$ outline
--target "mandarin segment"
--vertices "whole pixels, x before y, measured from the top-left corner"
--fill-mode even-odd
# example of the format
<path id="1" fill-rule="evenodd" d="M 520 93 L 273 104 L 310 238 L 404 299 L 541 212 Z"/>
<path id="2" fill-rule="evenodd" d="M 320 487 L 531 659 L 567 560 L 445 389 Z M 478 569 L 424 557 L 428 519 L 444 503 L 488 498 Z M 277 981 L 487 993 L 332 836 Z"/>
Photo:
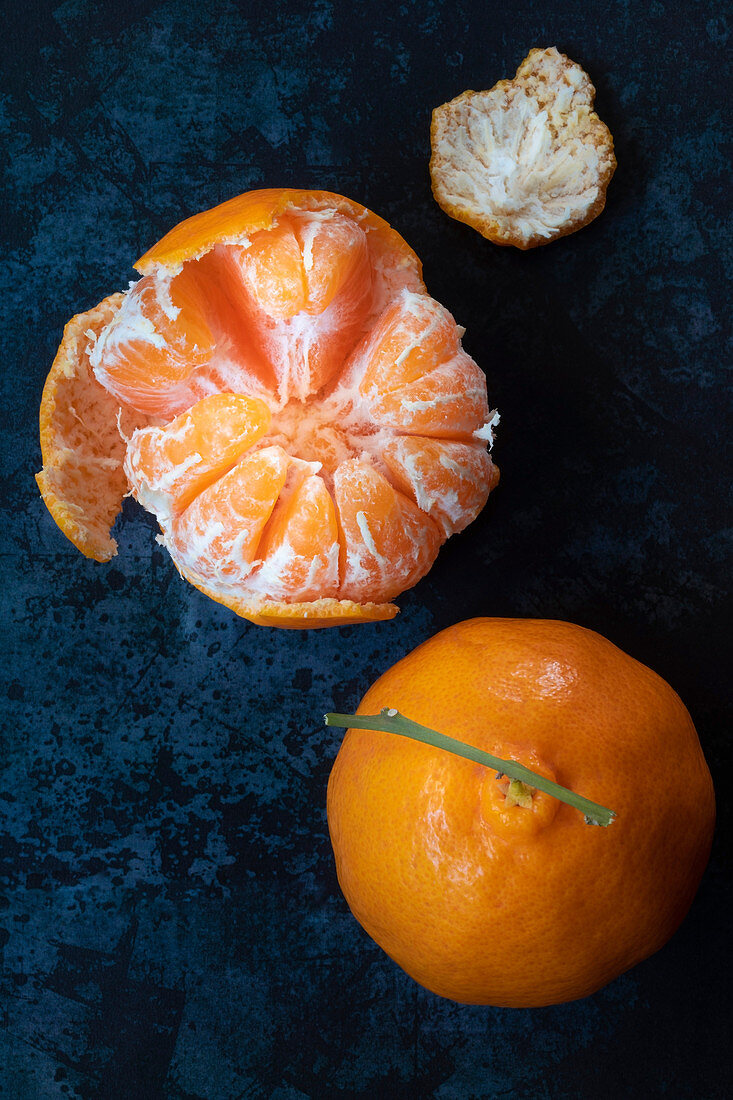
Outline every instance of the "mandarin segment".
<path id="1" fill-rule="evenodd" d="M 99 337 L 92 351 L 91 358 L 97 380 L 118 399 L 146 413 L 162 416 L 178 413 L 191 404 L 190 376 L 210 362 L 214 349 L 213 336 L 203 314 L 201 296 L 193 269 L 185 268 L 173 277 L 142 279 L 130 289 L 120 307 Z"/>
<path id="2" fill-rule="evenodd" d="M 445 308 L 427 295 L 404 291 L 382 315 L 372 331 L 367 344 L 360 356 L 363 373 L 359 388 L 366 398 L 377 399 L 419 379 L 442 362 L 453 357 L 458 352 L 460 335 L 454 320 Z"/>
<path id="3" fill-rule="evenodd" d="M 218 250 L 172 275 L 147 276 L 132 286 L 121 302 L 120 308 L 100 335 L 91 354 L 96 378 L 110 391 L 135 408 L 166 420 L 184 411 L 206 395 L 229 391 L 263 398 L 274 381 L 272 367 L 265 361 L 239 313 L 228 274 L 230 249 Z"/>
<path id="4" fill-rule="evenodd" d="M 442 540 L 437 526 L 406 497 L 400 493 L 368 462 L 356 459 L 343 462 L 334 475 L 334 496 L 338 512 L 341 541 L 341 597 L 358 601 L 393 598 L 400 592 L 412 586 L 426 574 L 436 557 Z"/>
<path id="5" fill-rule="evenodd" d="M 264 358 L 272 365 L 280 398 L 296 397 L 301 400 L 318 391 L 336 372 L 362 332 L 371 304 L 371 271 L 365 233 L 356 223 L 341 215 L 303 214 L 291 217 L 268 232 L 259 232 L 252 241 L 232 251 L 231 258 L 242 279 L 241 302 Z"/>
<path id="6" fill-rule="evenodd" d="M 462 530 L 474 520 L 486 503 L 490 491 L 498 481 L 499 474 L 484 446 L 478 443 L 470 444 L 431 439 L 418 436 L 405 436 L 396 438 L 384 448 L 383 457 L 398 488 L 407 495 L 436 522 L 446 538 Z"/>
<path id="7" fill-rule="evenodd" d="M 339 540 L 335 506 L 322 478 L 305 470 L 298 471 L 290 493 L 282 493 L 258 548 L 258 557 L 263 562 L 254 580 L 257 591 L 270 600 L 288 599 L 298 602 L 337 597 L 339 584 Z"/>
<path id="8" fill-rule="evenodd" d="M 214 581 L 228 588 L 242 586 L 251 570 L 261 535 L 272 513 L 286 480 L 290 460 L 280 446 L 270 446 L 246 455 L 227 473 L 203 490 L 181 514 L 172 518 L 164 539 L 175 561 L 185 566 L 188 571 L 210 582 Z"/>
<path id="9" fill-rule="evenodd" d="M 338 298 L 342 298 L 345 304 L 352 300 L 369 309 L 371 287 L 371 271 L 366 234 L 352 219 L 336 213 L 313 214 L 301 213 L 292 215 L 292 220 L 301 251 L 307 294 L 306 309 L 313 317 L 321 314 Z"/>
<path id="10" fill-rule="evenodd" d="M 134 495 L 138 502 L 164 522 L 172 512 L 182 512 L 204 488 L 228 470 L 242 454 L 267 432 L 271 421 L 270 411 L 262 401 L 241 395 L 217 394 L 203 399 L 163 427 L 150 427 L 136 431 L 128 443 L 125 461 L 125 472 Z"/>
<path id="11" fill-rule="evenodd" d="M 356 351 L 350 371 L 357 378 L 360 374 L 359 391 L 367 402 L 372 418 L 379 424 L 401 432 L 442 437 L 470 436 L 485 425 L 489 417 L 485 375 L 459 344 L 462 333 L 447 310 L 428 296 L 405 291 L 382 317 L 362 347 Z"/>
<path id="12" fill-rule="evenodd" d="M 375 421 L 398 432 L 447 438 L 469 438 L 484 428 L 489 418 L 485 379 L 482 372 L 468 355 L 461 350 L 452 360 L 442 363 L 415 381 L 371 401 L 371 411 Z"/>
<path id="13" fill-rule="evenodd" d="M 248 194 L 182 223 L 137 263 L 142 277 L 91 325 L 91 359 L 73 344 L 91 395 L 106 395 L 108 428 L 97 432 L 104 454 L 82 432 L 76 487 L 67 476 L 61 506 L 53 492 L 51 467 L 38 476 L 45 498 L 57 517 L 81 499 L 80 518 L 113 515 L 80 495 L 81 480 L 100 477 L 88 468 L 89 453 L 117 470 L 116 477 L 160 521 L 161 537 L 181 574 L 208 595 L 255 622 L 305 627 L 389 619 L 397 612 L 390 600 L 427 573 L 444 538 L 474 519 L 496 477 L 485 447 L 492 426 L 483 374 L 461 347 L 462 332 L 449 312 L 426 294 L 416 255 L 388 225 L 363 207 L 330 193 L 272 190 Z M 136 410 L 137 422 L 124 413 L 122 427 L 128 445 L 124 471 L 119 467 L 125 444 L 111 424 L 121 401 Z M 430 439 L 469 448 L 465 453 L 441 451 Z M 47 403 L 50 421 L 61 423 L 60 406 Z M 111 542 L 95 553 L 114 553 Z M 60 525 L 75 538 L 70 520 Z"/>
<path id="14" fill-rule="evenodd" d="M 238 263 L 242 278 L 256 308 L 272 320 L 286 321 L 305 309 L 308 299 L 308 293 L 301 246 L 296 235 L 292 222 L 288 219 L 268 230 L 259 232 L 247 244 L 232 250 L 232 256 Z"/>

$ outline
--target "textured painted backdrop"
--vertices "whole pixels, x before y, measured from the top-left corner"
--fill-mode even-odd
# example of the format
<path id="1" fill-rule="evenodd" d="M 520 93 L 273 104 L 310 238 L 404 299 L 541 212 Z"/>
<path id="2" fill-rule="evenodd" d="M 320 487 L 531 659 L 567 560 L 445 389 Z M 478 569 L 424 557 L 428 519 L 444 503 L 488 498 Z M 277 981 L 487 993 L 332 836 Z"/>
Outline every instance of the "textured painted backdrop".
<path id="1" fill-rule="evenodd" d="M 576 2 L 302 2 L 29 0 L 10 6 L 4 21 L 2 327 L 2 605 L 4 734 L 0 786 L 0 1095 L 13 1099 L 212 1100 L 275 1098 L 720 1097 L 731 1094 L 728 952 L 730 799 L 723 798 L 713 859 L 687 922 L 665 950 L 584 1002 L 539 1010 L 497 1010 L 453 1005 L 420 989 L 387 959 L 352 920 L 338 889 L 325 825 L 325 787 L 341 734 L 322 728 L 323 710 L 352 708 L 375 676 L 434 631 L 473 614 L 562 617 L 596 628 L 670 680 L 690 707 L 717 781 L 730 761 L 724 668 L 724 366 L 729 355 L 723 308 L 731 253 L 724 229 L 729 170 L 724 101 L 728 28 L 724 2 Z M 254 186 L 319 186 L 344 192 L 388 218 L 424 259 L 427 285 L 467 329 L 465 345 L 488 373 L 490 398 L 504 414 L 497 450 L 503 481 L 480 520 L 446 547 L 429 577 L 403 599 L 395 623 L 301 634 L 250 627 L 179 580 L 142 511 L 127 506 L 118 525 L 119 557 L 105 567 L 81 558 L 56 529 L 36 493 L 37 411 L 42 385 L 66 319 L 134 278 L 131 261 L 182 217 Z M 530 254 L 498 249 L 442 214 L 431 198 L 428 174 L 430 111 L 443 100 L 511 74 L 530 47 L 555 44 L 586 66 L 598 89 L 597 108 L 615 136 L 619 165 L 603 217 L 577 235 Z"/>

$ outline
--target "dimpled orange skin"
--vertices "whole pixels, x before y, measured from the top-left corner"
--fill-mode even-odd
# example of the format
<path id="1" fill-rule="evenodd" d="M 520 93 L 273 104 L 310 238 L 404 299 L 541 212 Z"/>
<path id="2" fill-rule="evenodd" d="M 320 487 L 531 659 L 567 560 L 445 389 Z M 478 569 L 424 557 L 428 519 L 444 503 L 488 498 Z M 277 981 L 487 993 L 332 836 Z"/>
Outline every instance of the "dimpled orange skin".
<path id="1" fill-rule="evenodd" d="M 372 938 L 416 981 L 439 995 L 464 1003 L 525 1007 L 559 1003 L 587 996 L 660 948 L 675 931 L 690 906 L 709 855 L 715 818 L 713 785 L 691 718 L 677 695 L 663 679 L 594 632 L 560 621 L 482 618 L 462 622 L 436 635 L 387 671 L 366 694 L 357 712 L 370 715 L 390 706 L 418 722 L 502 757 L 513 758 L 617 813 L 609 828 L 588 825 L 580 812 L 535 790 L 530 808 L 508 804 L 495 771 L 392 733 L 348 730 L 335 762 L 328 786 L 328 819 L 340 885 L 352 912 Z"/>
<path id="2" fill-rule="evenodd" d="M 142 275 L 152 274 L 159 267 L 175 267 L 187 260 L 201 256 L 218 243 L 239 239 L 244 230 L 251 233 L 271 227 L 279 215 L 292 208 L 304 210 L 318 210 L 327 206 L 350 215 L 375 230 L 385 250 L 400 253 L 406 266 L 413 266 L 420 276 L 422 268 L 418 257 L 401 237 L 385 220 L 359 204 L 333 192 L 282 188 L 271 188 L 248 192 L 188 218 L 178 224 L 136 262 L 135 268 Z"/>

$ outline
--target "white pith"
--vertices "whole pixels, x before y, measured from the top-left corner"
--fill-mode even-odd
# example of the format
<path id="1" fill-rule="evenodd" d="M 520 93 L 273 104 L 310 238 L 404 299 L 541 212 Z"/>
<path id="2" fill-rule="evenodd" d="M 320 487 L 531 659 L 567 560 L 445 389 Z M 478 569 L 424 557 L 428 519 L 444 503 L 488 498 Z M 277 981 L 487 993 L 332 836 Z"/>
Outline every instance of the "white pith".
<path id="1" fill-rule="evenodd" d="M 320 335 L 339 328 L 340 306 L 337 296 L 316 319 L 305 311 L 277 324 L 285 352 L 276 383 L 268 386 L 250 369 L 226 334 L 217 334 L 214 355 L 181 384 L 180 393 L 190 392 L 191 404 L 210 393 L 227 391 L 259 398 L 269 407 L 272 418 L 269 430 L 233 464 L 270 448 L 289 456 L 283 499 L 304 476 L 322 479 L 338 508 L 336 484 L 346 463 L 368 466 L 396 488 L 405 516 L 404 528 L 412 541 L 398 562 L 384 556 L 377 545 L 368 500 L 356 512 L 357 536 L 339 529 L 339 539 L 304 560 L 286 539 L 265 559 L 244 552 L 258 526 L 235 517 L 242 529 L 231 539 L 230 516 L 210 523 L 203 532 L 185 524 L 193 504 L 176 517 L 175 493 L 183 478 L 206 461 L 195 450 L 150 483 L 139 470 L 136 447 L 142 431 L 131 436 L 125 468 L 135 498 L 159 519 L 162 542 L 183 574 L 222 598 L 293 603 L 327 597 L 364 602 L 387 597 L 369 595 L 371 585 L 402 570 L 412 585 L 429 569 L 413 511 L 440 541 L 472 520 L 454 487 L 428 487 L 417 460 L 409 454 L 404 463 L 410 494 L 399 488 L 383 452 L 401 438 L 420 438 L 419 413 L 440 410 L 446 426 L 432 443 L 445 451 L 439 461 L 458 483 L 472 480 L 473 472 L 449 456 L 450 431 L 458 409 L 463 445 L 480 450 L 486 440 L 493 443 L 492 430 L 499 416 L 488 410 L 484 378 L 459 344 L 463 330 L 425 293 L 414 269 L 403 259 L 390 263 L 377 251 L 371 255 L 371 301 L 360 335 L 333 378 L 317 394 L 309 386 L 309 351 L 314 331 L 320 324 Z M 385 392 L 371 392 L 362 383 L 370 362 L 371 340 L 381 317 L 397 303 L 407 318 L 419 318 L 421 328 L 416 336 L 408 328 L 392 364 L 396 371 L 431 338 L 447 316 L 455 336 L 455 351 L 442 362 L 429 363 L 416 379 Z M 123 306 L 91 350 L 97 378 L 107 386 L 116 356 L 128 341 L 140 341 L 158 349 L 165 346 L 165 338 L 143 313 L 142 300 L 132 285 Z M 169 273 L 161 270 L 153 279 L 157 301 L 165 316 L 175 321 Z M 303 236 L 303 269 L 312 269 L 314 229 Z M 325 437 L 333 444 L 335 459 L 312 461 Z M 266 537 L 278 500 L 259 534 L 259 545 Z M 227 531 L 227 548 L 223 558 L 219 542 Z M 298 587 L 288 586 L 288 577 L 299 576 Z M 248 242 L 242 238 L 230 246 L 244 248 Z M 321 211 L 317 220 L 329 218 L 329 212 Z M 466 443 L 472 432 L 477 442 Z M 390 413 L 381 408 L 391 401 Z"/>
<path id="2" fill-rule="evenodd" d="M 495 240 L 526 245 L 552 238 L 590 220 L 615 165 L 612 138 L 593 110 L 594 89 L 583 69 L 553 48 L 532 51 L 512 81 L 502 81 L 487 92 L 467 92 L 434 111 L 432 178 L 437 200 L 454 216 L 463 218 Z"/>

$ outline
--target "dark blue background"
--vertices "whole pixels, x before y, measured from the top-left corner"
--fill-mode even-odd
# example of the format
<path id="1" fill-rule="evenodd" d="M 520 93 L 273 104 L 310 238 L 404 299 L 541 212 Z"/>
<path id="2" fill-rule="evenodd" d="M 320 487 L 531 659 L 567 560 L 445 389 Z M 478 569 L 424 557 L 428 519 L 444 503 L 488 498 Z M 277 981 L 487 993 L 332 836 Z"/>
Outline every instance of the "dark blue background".
<path id="1" fill-rule="evenodd" d="M 5 148 L 2 289 L 2 635 L 6 656 L 0 819 L 0 1094 L 5 1097 L 203 1100 L 329 1098 L 722 1097 L 731 1093 L 728 878 L 730 719 L 724 708 L 724 366 L 730 360 L 723 311 L 731 241 L 724 236 L 730 153 L 725 146 L 728 23 L 723 2 L 540 2 L 266 3 L 67 0 L 13 4 L 2 31 L 6 59 L 0 121 Z M 403 611 L 394 623 L 307 633 L 278 632 L 249 625 L 185 585 L 154 541 L 153 521 L 131 505 L 118 523 L 119 557 L 107 566 L 84 560 L 54 526 L 36 492 L 38 403 L 65 320 L 133 279 L 132 261 L 181 218 L 252 187 L 320 186 L 345 193 L 386 217 L 424 258 L 427 287 L 467 327 L 465 345 L 487 372 L 490 398 L 503 414 L 496 454 L 503 481 L 479 521 L 447 545 L 429 577 L 399 601 Z M 586 1001 L 538 1011 L 455 1006 L 418 988 L 360 931 L 338 891 L 326 826 L 324 790 L 341 735 L 322 726 L 324 710 L 352 708 L 377 674 L 438 629 L 475 614 L 562 617 L 595 628 L 668 679 L 692 710 L 722 801 L 714 855 L 689 918 L 665 950 Z M 580 233 L 529 254 L 497 248 L 442 213 L 431 198 L 428 173 L 430 109 L 457 94 L 510 76 L 531 47 L 555 44 L 586 67 L 598 90 L 597 109 L 614 134 L 619 165 L 603 216 Z"/>

